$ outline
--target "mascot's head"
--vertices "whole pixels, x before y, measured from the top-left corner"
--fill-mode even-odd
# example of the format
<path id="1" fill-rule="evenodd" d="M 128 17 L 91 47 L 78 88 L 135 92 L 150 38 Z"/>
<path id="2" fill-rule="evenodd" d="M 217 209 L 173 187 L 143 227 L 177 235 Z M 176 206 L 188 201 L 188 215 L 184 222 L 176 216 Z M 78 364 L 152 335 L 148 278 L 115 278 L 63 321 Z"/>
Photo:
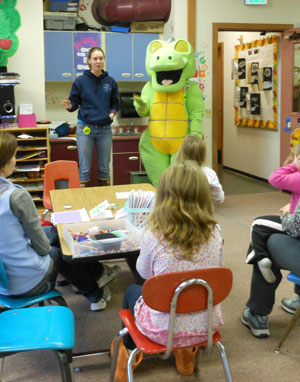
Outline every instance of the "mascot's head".
<path id="1" fill-rule="evenodd" d="M 193 77 L 196 71 L 196 65 L 193 48 L 189 42 L 185 40 L 177 40 L 170 43 L 162 40 L 155 40 L 150 42 L 147 48 L 146 57 L 146 71 L 151 80 L 152 86 L 157 92 L 176 92 L 183 88 L 189 78 Z"/>

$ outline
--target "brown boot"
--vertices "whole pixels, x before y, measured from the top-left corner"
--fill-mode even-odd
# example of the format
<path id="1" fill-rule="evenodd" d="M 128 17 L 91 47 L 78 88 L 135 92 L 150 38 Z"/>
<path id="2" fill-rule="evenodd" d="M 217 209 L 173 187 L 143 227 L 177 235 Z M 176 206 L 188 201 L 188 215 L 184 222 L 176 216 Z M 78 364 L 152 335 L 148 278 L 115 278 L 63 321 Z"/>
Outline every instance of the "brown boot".
<path id="1" fill-rule="evenodd" d="M 190 375 L 194 372 L 195 366 L 195 358 L 199 347 L 197 346 L 198 347 L 188 348 L 174 349 L 173 352 L 175 356 L 176 361 L 176 365 L 177 371 L 181 374 L 186 376 Z"/>
<path id="2" fill-rule="evenodd" d="M 110 178 L 100 178 L 98 179 L 99 183 L 99 186 L 110 186 Z"/>
<path id="3" fill-rule="evenodd" d="M 119 351 L 118 356 L 116 369 L 114 378 L 114 382 L 127 382 L 127 370 L 128 352 L 126 348 L 123 343 L 123 339 L 121 339 L 119 347 Z M 141 362 L 143 357 L 143 353 L 139 353 L 137 356 L 137 360 L 136 362 L 132 364 L 132 368 L 134 371 Z M 115 338 L 114 338 L 111 345 L 111 356 L 113 356 L 114 346 L 115 342 Z"/>

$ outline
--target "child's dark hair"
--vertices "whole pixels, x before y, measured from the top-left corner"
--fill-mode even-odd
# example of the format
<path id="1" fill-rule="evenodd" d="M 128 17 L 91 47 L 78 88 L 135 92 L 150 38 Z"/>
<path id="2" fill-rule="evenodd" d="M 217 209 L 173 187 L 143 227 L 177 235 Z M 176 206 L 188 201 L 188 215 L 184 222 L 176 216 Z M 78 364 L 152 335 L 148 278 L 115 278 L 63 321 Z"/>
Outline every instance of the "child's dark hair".
<path id="1" fill-rule="evenodd" d="M 16 151 L 18 145 L 17 140 L 14 135 L 7 132 L 0 132 L 0 169 L 3 168 L 14 155 Z"/>

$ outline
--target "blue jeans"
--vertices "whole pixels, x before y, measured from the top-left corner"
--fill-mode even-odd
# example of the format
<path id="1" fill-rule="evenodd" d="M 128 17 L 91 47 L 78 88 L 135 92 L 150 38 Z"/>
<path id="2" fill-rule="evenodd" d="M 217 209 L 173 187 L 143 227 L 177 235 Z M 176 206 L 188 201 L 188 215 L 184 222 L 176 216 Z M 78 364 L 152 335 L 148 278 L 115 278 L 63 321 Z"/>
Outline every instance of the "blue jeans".
<path id="1" fill-rule="evenodd" d="M 112 133 L 111 126 L 89 125 L 82 122 L 78 122 L 76 131 L 77 137 L 77 142 L 79 161 L 79 165 L 80 181 L 90 181 L 90 175 L 92 162 L 92 158 L 94 145 L 96 146 L 98 165 L 98 175 L 99 179 L 106 179 L 110 177 L 110 170 L 109 168 L 111 155 L 112 141 Z M 83 131 L 87 125 L 90 129 L 90 133 L 86 135 Z"/>
<path id="2" fill-rule="evenodd" d="M 272 234 L 269 238 L 267 242 L 268 251 L 270 255 L 270 259 L 272 262 L 272 270 L 276 277 L 276 281 L 273 283 L 269 283 L 265 280 L 256 263 L 253 265 L 253 269 L 250 292 L 250 297 L 246 305 L 256 314 L 263 315 L 267 315 L 271 313 L 275 300 L 275 292 L 281 281 L 282 277 L 281 271 L 282 269 L 290 271 L 300 275 L 300 241 L 298 238 L 294 238 L 286 234 L 282 233 L 283 234 Z M 295 284 L 295 292 L 300 295 L 300 287 Z"/>
<path id="3" fill-rule="evenodd" d="M 131 312 L 134 317 L 134 308 L 135 304 L 138 299 L 142 294 L 142 286 L 140 285 L 130 285 L 127 289 L 124 296 L 123 300 L 123 304 L 122 308 L 125 309 L 130 309 Z M 132 350 L 136 348 L 136 346 L 134 342 L 129 334 L 126 334 L 123 338 L 123 343 L 126 348 Z M 124 329 L 124 325 L 122 322 L 122 326 Z"/>

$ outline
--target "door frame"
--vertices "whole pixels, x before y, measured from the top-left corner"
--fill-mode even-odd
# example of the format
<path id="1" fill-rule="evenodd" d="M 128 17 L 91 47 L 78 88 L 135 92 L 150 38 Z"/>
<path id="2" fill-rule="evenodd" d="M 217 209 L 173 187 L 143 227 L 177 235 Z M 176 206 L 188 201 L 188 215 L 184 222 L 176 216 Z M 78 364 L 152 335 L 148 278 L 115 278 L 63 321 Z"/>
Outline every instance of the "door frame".
<path id="1" fill-rule="evenodd" d="M 281 32 L 295 28 L 293 24 L 266 24 L 244 23 L 213 23 L 212 26 L 212 162 L 213 168 L 217 173 L 218 169 L 218 84 L 219 80 L 218 75 L 218 32 L 221 31 L 252 32 L 259 32 L 263 31 L 272 32 Z"/>

